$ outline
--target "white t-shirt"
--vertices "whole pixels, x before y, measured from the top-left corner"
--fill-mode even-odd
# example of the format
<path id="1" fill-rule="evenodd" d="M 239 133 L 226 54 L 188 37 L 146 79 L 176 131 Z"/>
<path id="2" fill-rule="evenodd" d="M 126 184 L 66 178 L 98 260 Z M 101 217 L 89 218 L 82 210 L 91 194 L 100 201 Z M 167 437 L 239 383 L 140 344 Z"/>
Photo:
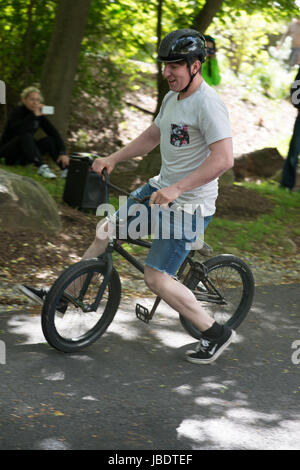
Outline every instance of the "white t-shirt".
<path id="1" fill-rule="evenodd" d="M 190 96 L 182 100 L 178 100 L 178 92 L 169 91 L 164 98 L 160 111 L 154 122 L 160 129 L 161 136 L 160 145 L 162 160 L 160 174 L 148 180 L 151 185 L 159 189 L 167 187 L 173 184 L 187 176 L 199 167 L 210 154 L 209 145 L 222 139 L 231 137 L 231 131 L 227 109 L 217 94 L 204 80 L 199 88 Z M 183 193 L 175 202 L 181 206 L 189 204 L 202 205 L 202 216 L 212 215 L 215 211 L 215 203 L 218 193 L 218 178 L 206 184 Z"/>

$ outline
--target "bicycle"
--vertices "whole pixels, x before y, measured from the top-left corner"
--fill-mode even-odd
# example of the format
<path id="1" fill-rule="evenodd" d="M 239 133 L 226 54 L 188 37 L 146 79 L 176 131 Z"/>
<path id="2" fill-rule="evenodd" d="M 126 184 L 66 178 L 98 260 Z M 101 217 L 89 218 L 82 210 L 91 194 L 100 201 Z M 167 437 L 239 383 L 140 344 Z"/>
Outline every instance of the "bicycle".
<path id="1" fill-rule="evenodd" d="M 92 344 L 104 334 L 113 320 L 118 309 L 121 299 L 121 283 L 119 275 L 113 264 L 113 252 L 116 252 L 142 273 L 144 272 L 143 264 L 119 243 L 117 239 L 110 239 L 106 252 L 97 258 L 79 261 L 68 268 L 59 276 L 50 289 L 45 300 L 42 311 L 42 327 L 43 333 L 48 343 L 57 350 L 67 353 L 76 352 Z M 236 256 L 228 254 L 222 254 L 200 262 L 194 259 L 196 251 L 192 250 L 180 267 L 176 276 L 178 280 L 192 290 L 197 299 L 213 318 L 221 324 L 225 324 L 235 330 L 243 321 L 251 308 L 254 292 L 254 279 L 250 268 L 243 260 Z M 161 299 L 157 296 L 151 310 L 138 303 L 136 305 L 136 317 L 147 324 L 152 319 Z M 181 325 L 195 339 L 201 339 L 201 332 L 188 320 L 179 314 Z M 109 202 L 109 187 L 129 196 L 126 191 L 110 183 L 108 175 L 105 171 L 105 203 Z M 141 246 L 149 250 L 152 241 L 140 239 L 132 239 L 128 237 L 125 243 Z M 145 201 L 134 198 L 140 203 Z"/>

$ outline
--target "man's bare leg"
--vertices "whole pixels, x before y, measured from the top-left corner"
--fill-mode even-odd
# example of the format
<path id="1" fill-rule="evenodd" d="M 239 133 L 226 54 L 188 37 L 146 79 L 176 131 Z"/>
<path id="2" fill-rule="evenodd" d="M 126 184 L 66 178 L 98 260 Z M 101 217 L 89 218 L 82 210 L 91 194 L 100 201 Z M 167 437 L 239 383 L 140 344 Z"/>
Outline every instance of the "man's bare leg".
<path id="1" fill-rule="evenodd" d="M 106 249 L 109 242 L 109 237 L 105 237 L 105 233 L 107 232 L 108 228 L 108 224 L 107 220 L 102 220 L 97 226 L 96 232 L 96 236 L 94 240 L 90 245 L 84 254 L 81 260 L 96 258 L 100 255 L 105 252 Z M 76 296 L 78 295 L 82 286 L 83 286 L 86 275 L 84 275 L 76 279 L 68 286 L 67 291 L 70 295 Z"/>
<path id="2" fill-rule="evenodd" d="M 96 236 L 94 240 L 83 255 L 82 259 L 89 259 L 98 257 L 100 254 L 104 253 L 106 249 L 109 242 L 109 238 L 104 236 L 106 232 L 107 234 L 108 230 L 108 222 L 107 220 L 103 220 L 97 225 L 96 232 Z"/>
<path id="3" fill-rule="evenodd" d="M 145 281 L 150 290 L 160 297 L 170 306 L 175 310 L 193 323 L 200 331 L 204 331 L 210 328 L 214 322 L 214 319 L 209 316 L 199 305 L 193 293 L 185 286 L 167 274 L 154 269 L 148 266 L 145 266 Z"/>

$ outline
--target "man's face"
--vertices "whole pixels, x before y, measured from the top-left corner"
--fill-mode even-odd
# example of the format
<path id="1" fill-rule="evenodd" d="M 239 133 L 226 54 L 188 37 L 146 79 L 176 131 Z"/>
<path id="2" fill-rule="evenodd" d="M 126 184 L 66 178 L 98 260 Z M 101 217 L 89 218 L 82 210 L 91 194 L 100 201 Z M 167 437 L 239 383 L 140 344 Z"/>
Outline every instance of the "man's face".
<path id="1" fill-rule="evenodd" d="M 170 90 L 175 91 L 173 92 L 178 92 L 186 87 L 190 79 L 190 76 L 186 62 L 172 62 L 170 63 L 164 63 L 163 76 L 167 79 L 169 86 Z"/>
<path id="2" fill-rule="evenodd" d="M 170 90 L 175 91 L 173 92 L 178 92 L 183 89 L 187 86 L 190 80 L 190 75 L 188 67 L 185 62 L 171 62 L 169 63 L 164 63 L 163 76 L 167 79 L 169 86 Z M 191 73 L 195 73 L 199 68 L 200 61 L 196 61 L 191 67 Z"/>

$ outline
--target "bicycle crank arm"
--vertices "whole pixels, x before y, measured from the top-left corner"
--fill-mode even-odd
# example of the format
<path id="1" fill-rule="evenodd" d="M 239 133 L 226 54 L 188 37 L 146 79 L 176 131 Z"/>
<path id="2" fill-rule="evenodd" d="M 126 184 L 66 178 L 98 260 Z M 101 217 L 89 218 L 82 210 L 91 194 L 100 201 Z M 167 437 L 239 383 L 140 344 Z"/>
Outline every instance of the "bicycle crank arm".
<path id="1" fill-rule="evenodd" d="M 225 299 L 211 295 L 211 296 L 204 294 L 198 294 L 198 293 L 194 291 L 194 294 L 197 300 L 203 302 L 212 303 L 222 305 L 227 305 L 228 303 Z"/>

